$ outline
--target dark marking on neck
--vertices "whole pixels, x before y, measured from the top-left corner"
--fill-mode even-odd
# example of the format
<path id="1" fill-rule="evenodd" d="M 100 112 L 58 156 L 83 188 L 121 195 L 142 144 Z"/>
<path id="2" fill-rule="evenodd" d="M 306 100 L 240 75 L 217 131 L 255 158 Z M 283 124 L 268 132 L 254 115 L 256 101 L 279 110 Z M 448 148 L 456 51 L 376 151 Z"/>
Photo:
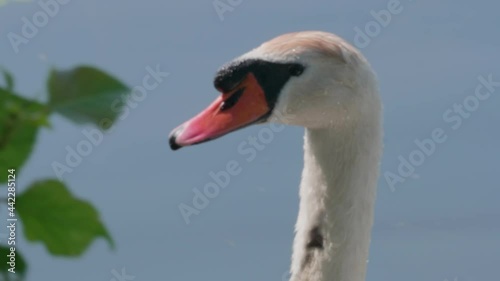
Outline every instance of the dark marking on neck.
<path id="1" fill-rule="evenodd" d="M 319 226 L 315 226 L 309 233 L 309 239 L 307 244 L 306 247 L 309 250 L 313 249 L 317 249 L 322 250 L 323 248 L 323 237 L 320 231 L 320 230 Z"/>
<path id="2" fill-rule="evenodd" d="M 314 226 L 309 232 L 308 243 L 307 241 L 306 248 L 306 252 L 304 258 L 302 262 L 302 269 L 304 269 L 311 263 L 312 259 L 315 254 L 319 254 L 320 253 L 316 251 L 320 251 L 324 249 L 324 239 L 321 233 L 320 228 L 319 226 Z"/>

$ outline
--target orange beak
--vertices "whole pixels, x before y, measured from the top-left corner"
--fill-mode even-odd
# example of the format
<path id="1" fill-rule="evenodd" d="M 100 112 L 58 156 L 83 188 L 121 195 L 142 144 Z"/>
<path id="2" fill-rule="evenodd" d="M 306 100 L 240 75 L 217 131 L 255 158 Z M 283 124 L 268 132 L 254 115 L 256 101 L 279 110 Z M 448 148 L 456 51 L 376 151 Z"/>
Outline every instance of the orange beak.
<path id="1" fill-rule="evenodd" d="M 266 116 L 271 110 L 267 102 L 265 94 L 254 75 L 250 72 L 236 89 L 221 95 L 203 111 L 188 121 L 184 123 L 172 131 L 170 135 L 170 145 L 173 150 L 186 146 L 200 143 L 220 137 L 226 134 L 259 121 Z"/>

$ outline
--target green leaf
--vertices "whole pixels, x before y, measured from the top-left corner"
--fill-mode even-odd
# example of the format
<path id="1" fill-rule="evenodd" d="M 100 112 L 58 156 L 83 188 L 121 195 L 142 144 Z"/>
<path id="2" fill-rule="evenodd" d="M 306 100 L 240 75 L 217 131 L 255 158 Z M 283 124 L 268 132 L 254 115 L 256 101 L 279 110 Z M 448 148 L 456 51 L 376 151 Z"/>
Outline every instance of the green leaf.
<path id="1" fill-rule="evenodd" d="M 9 274 L 11 275 L 15 274 L 20 276 L 22 278 L 24 277 L 27 270 L 27 264 L 17 248 L 14 254 L 15 258 L 15 273 L 9 272 L 8 269 L 12 267 L 7 263 L 10 259 L 11 258 L 6 256 L 11 254 L 10 247 L 8 247 L 0 246 L 0 255 L 2 259 L 6 258 L 6 262 L 0 262 L 0 272 L 5 274 Z"/>
<path id="2" fill-rule="evenodd" d="M 34 101 L 31 101 L 0 88 L 0 174 L 10 168 L 21 169 L 24 164 L 29 157 L 33 149 L 36 140 L 38 129 L 42 124 L 42 120 L 46 120 L 47 111 L 45 106 Z M 7 178 L 6 176 L 0 176 L 0 184 L 5 183 Z"/>
<path id="3" fill-rule="evenodd" d="M 5 89 L 8 91 L 12 91 L 14 87 L 14 80 L 11 74 L 6 69 L 0 68 L 0 70 L 3 74 L 5 82 Z"/>
<path id="4" fill-rule="evenodd" d="M 125 104 L 122 100 L 122 95 L 127 97 L 130 92 L 127 86 L 115 78 L 98 69 L 87 66 L 83 66 L 65 71 L 52 70 L 48 82 L 48 90 L 50 97 L 50 107 L 57 112 L 68 118 L 72 121 L 79 124 L 89 122 L 105 128 L 106 129 L 112 125 L 120 113 L 121 109 Z M 104 123 L 108 124 L 105 126 L 101 125 Z"/>
<path id="5" fill-rule="evenodd" d="M 11 4 L 16 2 L 25 3 L 29 3 L 32 1 L 28 0 L 0 0 L 0 8 L 8 4 Z"/>
<path id="6" fill-rule="evenodd" d="M 105 238 L 113 249 L 114 246 L 113 241 L 99 217 L 99 214 L 93 206 L 87 202 L 74 197 L 62 182 L 55 180 L 45 180 L 43 181 L 35 182 L 27 191 L 18 196 L 16 207 L 19 214 L 23 222 L 25 235 L 29 241 L 39 241 L 44 243 L 50 253 L 54 255 L 63 256 L 80 256 L 90 245 L 92 241 L 100 237 Z"/>

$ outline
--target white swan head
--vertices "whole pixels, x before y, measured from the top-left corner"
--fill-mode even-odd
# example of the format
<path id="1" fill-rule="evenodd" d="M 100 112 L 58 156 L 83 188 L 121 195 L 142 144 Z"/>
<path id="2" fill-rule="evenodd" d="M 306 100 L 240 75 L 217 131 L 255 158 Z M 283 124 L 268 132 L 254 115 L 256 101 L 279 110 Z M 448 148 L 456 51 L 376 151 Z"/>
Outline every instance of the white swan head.
<path id="1" fill-rule="evenodd" d="M 361 118 L 368 119 L 379 114 L 379 103 L 375 76 L 368 63 L 358 51 L 342 39 L 330 33 L 315 31 L 307 31 L 287 34 L 277 37 L 224 65 L 216 74 L 214 85 L 222 93 L 209 107 L 193 118 L 172 131 L 170 135 L 170 146 L 174 149 L 211 140 L 254 123 L 275 122 L 312 128 L 343 126 Z"/>

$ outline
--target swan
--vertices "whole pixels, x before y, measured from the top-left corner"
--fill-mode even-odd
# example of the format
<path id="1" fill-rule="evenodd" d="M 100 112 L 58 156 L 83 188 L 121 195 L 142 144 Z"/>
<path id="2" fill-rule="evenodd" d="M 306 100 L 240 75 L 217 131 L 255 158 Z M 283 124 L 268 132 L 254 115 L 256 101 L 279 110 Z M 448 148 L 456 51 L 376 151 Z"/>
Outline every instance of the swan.
<path id="1" fill-rule="evenodd" d="M 170 147 L 174 150 L 187 146 L 208 141 L 252 124 L 271 122 L 304 127 L 304 165 L 300 186 L 300 203 L 294 238 L 290 274 L 290 281 L 361 281 L 365 279 L 382 145 L 382 109 L 376 76 L 367 60 L 356 48 L 334 34 L 318 31 L 302 31 L 278 36 L 226 64 L 215 73 L 214 86 L 222 94 L 202 112 L 173 130 L 169 136 Z"/>

